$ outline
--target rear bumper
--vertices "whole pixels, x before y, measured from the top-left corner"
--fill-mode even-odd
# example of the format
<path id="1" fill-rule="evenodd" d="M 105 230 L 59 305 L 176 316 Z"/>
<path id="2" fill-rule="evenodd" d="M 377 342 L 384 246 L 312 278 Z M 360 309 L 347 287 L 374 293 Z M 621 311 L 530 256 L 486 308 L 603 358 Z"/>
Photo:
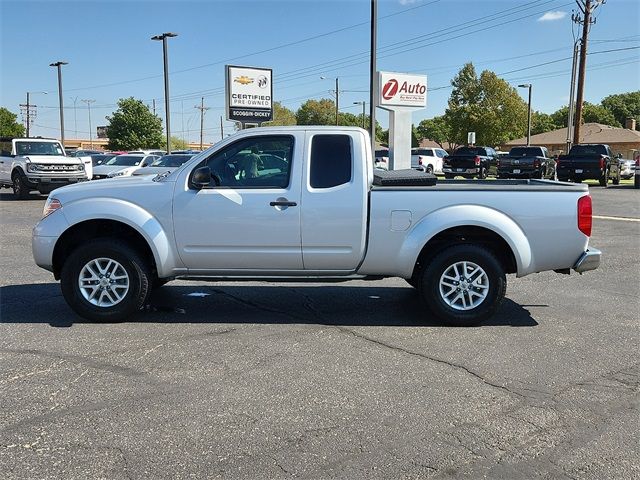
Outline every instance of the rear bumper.
<path id="1" fill-rule="evenodd" d="M 541 172 L 540 168 L 522 166 L 520 167 L 515 167 L 499 168 L 497 171 L 497 175 L 501 177 L 515 177 L 513 178 L 526 177 L 539 176 Z"/>
<path id="2" fill-rule="evenodd" d="M 564 179 L 568 178 L 579 179 L 600 179 L 603 175 L 603 170 L 599 168 L 583 168 L 565 167 L 561 167 L 557 169 L 558 177 Z"/>
<path id="3" fill-rule="evenodd" d="M 479 172 L 479 168 L 454 168 L 444 167 L 442 170 L 443 173 L 449 173 L 461 175 L 470 174 L 476 174 Z"/>
<path id="4" fill-rule="evenodd" d="M 590 248 L 584 251 L 576 263 L 573 268 L 576 272 L 581 273 L 588 271 L 597 269 L 600 264 L 601 255 L 601 251 L 594 248 Z"/>

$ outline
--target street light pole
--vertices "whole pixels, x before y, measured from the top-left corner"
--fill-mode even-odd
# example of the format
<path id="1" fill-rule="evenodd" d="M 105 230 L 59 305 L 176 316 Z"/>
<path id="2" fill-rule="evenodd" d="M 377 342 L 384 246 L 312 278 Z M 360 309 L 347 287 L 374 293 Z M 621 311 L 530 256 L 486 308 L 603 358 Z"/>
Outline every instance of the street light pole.
<path id="1" fill-rule="evenodd" d="M 364 101 L 356 101 L 358 102 L 353 102 L 354 105 L 362 105 L 362 128 L 365 129 L 365 108 L 366 102 Z"/>
<path id="2" fill-rule="evenodd" d="M 529 84 L 524 84 L 518 85 L 518 87 L 523 88 L 528 88 L 528 115 L 527 138 L 527 146 L 531 145 L 530 144 L 531 132 L 531 118 L 532 108 L 531 110 L 532 104 L 531 105 L 532 95 L 532 84 L 528 83 Z"/>
<path id="3" fill-rule="evenodd" d="M 87 104 L 88 108 L 89 129 L 90 143 L 90 148 L 93 148 L 92 138 L 92 134 L 91 113 L 91 103 L 93 103 L 96 101 L 93 99 L 83 99 L 81 101 Z"/>
<path id="4" fill-rule="evenodd" d="M 58 81 L 59 104 L 60 118 L 61 142 L 63 149 L 64 147 L 64 139 L 65 141 L 64 132 L 64 112 L 62 86 L 62 82 L 61 65 L 68 65 L 68 62 L 62 61 L 51 63 L 51 64 L 48 66 L 57 67 Z"/>
<path id="5" fill-rule="evenodd" d="M 162 41 L 163 47 L 164 77 L 165 111 L 166 133 L 167 153 L 171 153 L 170 136 L 170 119 L 169 96 L 168 60 L 167 43 L 167 38 L 177 37 L 177 33 L 165 32 L 165 33 L 151 37 L 151 40 Z"/>

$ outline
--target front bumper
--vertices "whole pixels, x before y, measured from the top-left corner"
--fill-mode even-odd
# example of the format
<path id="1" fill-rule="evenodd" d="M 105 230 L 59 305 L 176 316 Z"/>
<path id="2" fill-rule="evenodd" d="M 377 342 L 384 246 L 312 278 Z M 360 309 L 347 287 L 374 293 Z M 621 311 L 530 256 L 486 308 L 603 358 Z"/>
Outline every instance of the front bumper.
<path id="1" fill-rule="evenodd" d="M 597 269 L 600 264 L 601 255 L 601 251 L 594 248 L 590 248 L 584 251 L 576 263 L 573 268 L 576 272 L 581 273 L 588 271 Z"/>
<path id="2" fill-rule="evenodd" d="M 88 180 L 86 174 L 74 176 L 49 176 L 35 175 L 27 174 L 27 181 L 29 185 L 35 188 L 39 186 L 45 187 L 62 186 L 80 182 Z"/>

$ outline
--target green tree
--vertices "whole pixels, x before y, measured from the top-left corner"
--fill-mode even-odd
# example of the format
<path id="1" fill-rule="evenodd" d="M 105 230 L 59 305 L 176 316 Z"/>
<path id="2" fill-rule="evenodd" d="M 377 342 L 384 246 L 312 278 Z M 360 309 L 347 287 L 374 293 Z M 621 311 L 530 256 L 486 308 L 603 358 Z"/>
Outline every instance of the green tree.
<path id="1" fill-rule="evenodd" d="M 277 126 L 296 125 L 297 123 L 296 116 L 294 112 L 289 109 L 285 107 L 279 102 L 273 102 L 273 120 L 264 123 L 264 126 Z"/>
<path id="2" fill-rule="evenodd" d="M 527 105 L 518 94 L 516 89 L 492 72 L 485 69 L 478 78 L 472 63 L 467 63 L 454 78 L 451 83 L 453 88 L 445 114 L 444 124 L 448 125 L 449 140 L 454 146 L 466 143 L 468 132 L 472 131 L 476 132 L 476 143 L 480 145 L 496 146 L 514 138 L 521 137 L 526 133 L 527 111 Z"/>
<path id="3" fill-rule="evenodd" d="M 554 121 L 551 115 L 542 112 L 532 111 L 532 122 L 531 131 L 532 135 L 534 135 L 551 131 L 562 128 L 562 125 L 557 125 Z"/>
<path id="4" fill-rule="evenodd" d="M 309 100 L 302 104 L 295 114 L 298 125 L 335 125 L 335 103 L 329 99 L 323 99 L 319 100 Z"/>
<path id="5" fill-rule="evenodd" d="M 619 124 L 624 126 L 627 118 L 631 117 L 636 119 L 636 130 L 640 130 L 640 90 L 638 91 L 630 92 L 619 94 L 610 95 L 606 97 L 601 101 L 601 105 L 606 109 L 611 112 Z"/>
<path id="6" fill-rule="evenodd" d="M 431 119 L 423 119 L 416 128 L 416 133 L 419 139 L 428 139 L 434 141 L 442 148 L 444 148 L 445 143 L 449 142 L 451 135 L 450 130 L 450 126 L 447 120 L 447 116 L 438 116 Z"/>
<path id="7" fill-rule="evenodd" d="M 118 100 L 118 109 L 111 117 L 107 117 L 109 124 L 107 128 L 107 134 L 109 141 L 107 148 L 113 150 L 130 150 L 142 148 L 159 148 L 163 146 L 163 131 L 161 119 L 152 113 L 142 101 L 131 97 Z"/>
<path id="8" fill-rule="evenodd" d="M 188 143 L 184 140 L 178 137 L 172 135 L 170 139 L 171 148 L 172 152 L 174 150 L 185 150 L 189 149 L 189 147 Z"/>
<path id="9" fill-rule="evenodd" d="M 600 105 L 595 105 L 588 102 L 583 102 L 582 123 L 598 123 L 610 126 L 617 127 L 622 126 L 616 119 L 611 111 Z M 566 127 L 568 118 L 568 107 L 564 106 L 550 115 L 554 123 L 560 128 Z"/>
<path id="10" fill-rule="evenodd" d="M 20 137 L 24 136 L 25 132 L 24 126 L 16 121 L 17 115 L 13 113 L 4 107 L 0 107 L 0 136 Z"/>

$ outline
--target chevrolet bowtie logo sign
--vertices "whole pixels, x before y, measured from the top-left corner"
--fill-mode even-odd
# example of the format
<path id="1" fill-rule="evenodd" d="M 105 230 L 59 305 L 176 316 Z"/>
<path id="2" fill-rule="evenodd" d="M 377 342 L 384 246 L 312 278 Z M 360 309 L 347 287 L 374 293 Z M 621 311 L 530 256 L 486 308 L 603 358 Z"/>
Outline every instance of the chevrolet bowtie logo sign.
<path id="1" fill-rule="evenodd" d="M 254 79 L 247 76 L 239 76 L 234 79 L 234 82 L 241 83 L 239 84 L 245 85 L 250 84 L 254 82 Z"/>

